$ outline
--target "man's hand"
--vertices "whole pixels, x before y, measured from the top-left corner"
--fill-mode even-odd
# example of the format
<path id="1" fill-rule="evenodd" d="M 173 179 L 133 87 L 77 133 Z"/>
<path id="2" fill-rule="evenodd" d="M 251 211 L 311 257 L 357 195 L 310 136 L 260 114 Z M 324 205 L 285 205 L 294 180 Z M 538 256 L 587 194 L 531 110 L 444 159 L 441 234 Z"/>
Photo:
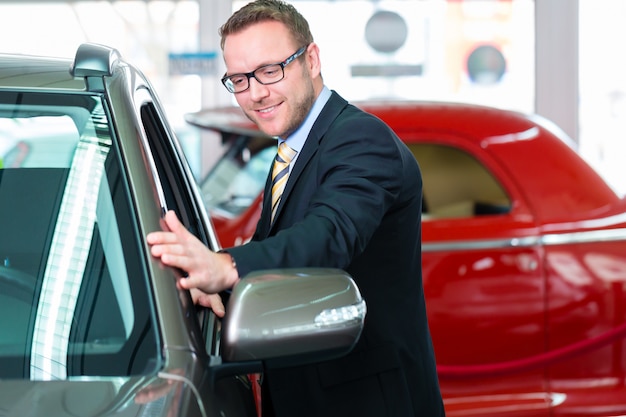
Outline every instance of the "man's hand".
<path id="1" fill-rule="evenodd" d="M 190 290 L 195 289 L 202 291 L 202 296 L 198 292 L 192 293 L 194 301 L 204 306 L 211 307 L 218 316 L 221 310 L 223 315 L 224 308 L 218 293 L 223 290 L 232 288 L 239 280 L 238 272 L 234 266 L 231 256 L 227 253 L 217 253 L 210 250 L 198 239 L 185 228 L 173 211 L 168 211 L 164 218 L 165 228 L 170 230 L 149 233 L 146 239 L 151 248 L 151 255 L 161 259 L 163 264 L 183 270 L 187 273 L 187 277 L 178 279 L 177 285 L 181 288 Z"/>
<path id="2" fill-rule="evenodd" d="M 196 288 L 192 288 L 190 291 L 194 304 L 200 305 L 204 307 L 210 308 L 218 317 L 224 317 L 225 313 L 225 308 L 220 295 L 218 294 L 207 294 Z"/>

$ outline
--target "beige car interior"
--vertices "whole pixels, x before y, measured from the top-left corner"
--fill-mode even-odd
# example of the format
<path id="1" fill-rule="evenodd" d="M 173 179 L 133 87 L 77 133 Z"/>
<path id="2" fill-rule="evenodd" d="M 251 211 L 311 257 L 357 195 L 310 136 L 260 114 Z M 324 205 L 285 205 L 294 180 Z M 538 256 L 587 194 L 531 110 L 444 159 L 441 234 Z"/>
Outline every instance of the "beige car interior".
<path id="1" fill-rule="evenodd" d="M 409 146 L 419 163 L 422 172 L 424 192 L 424 219 L 439 218 L 467 217 L 485 215 L 495 215 L 507 213 L 511 207 L 510 199 L 501 186 L 479 161 L 465 152 L 449 146 L 432 144 L 411 144 Z"/>

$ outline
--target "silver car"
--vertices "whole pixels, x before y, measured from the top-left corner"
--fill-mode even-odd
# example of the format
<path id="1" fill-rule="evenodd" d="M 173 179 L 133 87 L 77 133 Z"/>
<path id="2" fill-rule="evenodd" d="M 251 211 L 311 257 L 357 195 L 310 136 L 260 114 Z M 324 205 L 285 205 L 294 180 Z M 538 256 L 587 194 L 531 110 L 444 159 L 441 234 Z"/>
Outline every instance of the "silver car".
<path id="1" fill-rule="evenodd" d="M 257 271 L 223 296 L 228 308 L 225 319 L 217 319 L 211 311 L 194 306 L 188 292 L 176 288 L 175 279 L 180 272 L 164 266 L 150 256 L 145 234 L 160 228 L 164 211 L 174 209 L 187 227 L 213 250 L 221 249 L 182 151 L 152 87 L 140 71 L 122 59 L 116 50 L 97 44 L 81 44 L 73 60 L 0 54 L 0 325 L 0 416 L 255 416 L 257 412 L 255 380 L 248 376 L 261 374 L 265 365 L 287 366 L 326 359 L 349 352 L 361 333 L 366 307 L 352 279 L 342 271 L 314 269 Z"/>

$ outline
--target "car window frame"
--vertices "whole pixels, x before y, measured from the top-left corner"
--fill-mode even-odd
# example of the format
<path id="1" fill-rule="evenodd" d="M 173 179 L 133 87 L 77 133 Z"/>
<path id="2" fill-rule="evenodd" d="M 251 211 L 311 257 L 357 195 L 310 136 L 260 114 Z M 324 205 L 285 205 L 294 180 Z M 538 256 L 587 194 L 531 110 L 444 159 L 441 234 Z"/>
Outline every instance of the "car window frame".
<path id="1" fill-rule="evenodd" d="M 160 200 L 162 215 L 168 210 L 174 210 L 185 227 L 210 249 L 216 251 L 221 250 L 217 237 L 199 196 L 195 181 L 175 133 L 168 124 L 164 113 L 151 91 L 147 88 L 141 87 L 134 92 L 135 107 L 142 130 L 145 134 L 145 145 L 148 150 L 151 168 L 156 179 L 155 183 Z M 194 305 L 188 290 L 180 290 L 180 300 L 188 318 L 194 318 L 186 321 L 188 333 L 194 340 L 195 347 L 202 350 L 198 353 L 210 356 L 219 355 L 220 345 L 221 320 L 208 308 Z"/>

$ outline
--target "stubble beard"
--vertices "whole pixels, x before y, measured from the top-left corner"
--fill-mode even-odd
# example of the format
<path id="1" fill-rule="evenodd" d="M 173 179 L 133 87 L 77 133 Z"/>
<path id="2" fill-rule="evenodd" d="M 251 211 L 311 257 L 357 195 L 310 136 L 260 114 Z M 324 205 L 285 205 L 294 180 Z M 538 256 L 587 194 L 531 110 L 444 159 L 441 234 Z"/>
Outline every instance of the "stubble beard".
<path id="1" fill-rule="evenodd" d="M 314 92 L 313 84 L 307 78 L 307 88 L 306 88 L 303 96 L 292 106 L 293 114 L 290 121 L 289 120 L 285 131 L 279 137 L 287 139 L 286 138 L 300 127 L 306 118 L 312 108 L 316 98 Z"/>
<path id="2" fill-rule="evenodd" d="M 249 119 L 264 133 L 269 136 L 278 137 L 285 139 L 291 134 L 299 128 L 306 118 L 312 108 L 316 98 L 314 84 L 305 68 L 303 70 L 303 78 L 306 85 L 302 95 L 295 97 L 295 101 L 291 108 L 292 112 L 291 116 L 287 121 L 284 131 L 278 134 L 273 134 L 263 129 L 258 120 L 256 120 L 252 113 L 244 112 Z"/>

